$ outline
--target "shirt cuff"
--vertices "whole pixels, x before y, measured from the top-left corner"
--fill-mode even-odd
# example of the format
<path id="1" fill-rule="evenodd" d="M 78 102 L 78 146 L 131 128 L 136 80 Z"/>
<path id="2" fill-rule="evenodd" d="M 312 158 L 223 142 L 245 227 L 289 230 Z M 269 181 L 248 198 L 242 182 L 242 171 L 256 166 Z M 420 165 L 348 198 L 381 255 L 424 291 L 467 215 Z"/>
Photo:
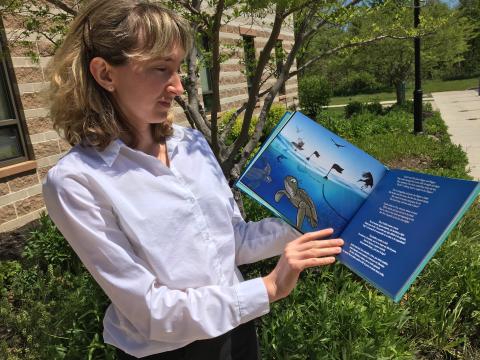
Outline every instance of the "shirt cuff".
<path id="1" fill-rule="evenodd" d="M 259 317 L 268 313 L 270 309 L 270 305 L 267 292 L 262 278 L 257 278 L 245 281 L 240 283 L 235 286 L 235 290 L 237 295 L 240 318 L 240 323 L 245 323 L 255 318 Z"/>

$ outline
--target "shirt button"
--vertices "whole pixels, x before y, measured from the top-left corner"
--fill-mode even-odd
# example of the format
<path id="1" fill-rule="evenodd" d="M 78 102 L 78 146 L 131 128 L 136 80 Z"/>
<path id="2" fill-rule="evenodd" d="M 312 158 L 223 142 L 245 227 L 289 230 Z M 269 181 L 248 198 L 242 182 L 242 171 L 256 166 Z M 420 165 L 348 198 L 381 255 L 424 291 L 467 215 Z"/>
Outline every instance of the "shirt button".
<path id="1" fill-rule="evenodd" d="M 188 198 L 188 202 L 193 204 L 195 201 L 195 199 L 193 198 Z"/>
<path id="2" fill-rule="evenodd" d="M 160 286 L 160 284 L 156 281 L 154 281 L 154 286 L 155 288 L 159 288 Z"/>

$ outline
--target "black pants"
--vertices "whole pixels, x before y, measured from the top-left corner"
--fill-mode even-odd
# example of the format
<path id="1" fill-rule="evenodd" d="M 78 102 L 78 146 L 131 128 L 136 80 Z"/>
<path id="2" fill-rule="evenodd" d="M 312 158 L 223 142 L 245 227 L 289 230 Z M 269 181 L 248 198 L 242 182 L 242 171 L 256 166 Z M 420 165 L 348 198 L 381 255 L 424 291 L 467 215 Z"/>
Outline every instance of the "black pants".
<path id="1" fill-rule="evenodd" d="M 141 358 L 147 360 L 259 360 L 259 349 L 254 322 L 250 322 L 243 324 L 227 333 L 215 338 L 196 341 L 182 348 Z M 127 354 L 119 349 L 117 349 L 117 356 L 118 360 L 133 360 L 138 358 Z"/>

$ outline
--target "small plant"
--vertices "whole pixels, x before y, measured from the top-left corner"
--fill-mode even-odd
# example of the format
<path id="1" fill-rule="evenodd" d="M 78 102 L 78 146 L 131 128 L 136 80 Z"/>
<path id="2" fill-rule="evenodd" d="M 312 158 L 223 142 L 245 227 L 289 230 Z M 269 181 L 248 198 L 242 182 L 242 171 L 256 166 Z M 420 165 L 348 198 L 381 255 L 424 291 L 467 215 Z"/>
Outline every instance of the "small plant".
<path id="1" fill-rule="evenodd" d="M 42 213 L 39 220 L 39 227 L 32 231 L 30 238 L 25 247 L 23 255 L 25 259 L 29 260 L 38 264 L 42 269 L 46 269 L 48 265 L 58 266 L 66 270 L 72 270 L 73 267 L 78 267 L 79 261 L 76 255 L 68 243 L 48 216 L 44 213 Z"/>

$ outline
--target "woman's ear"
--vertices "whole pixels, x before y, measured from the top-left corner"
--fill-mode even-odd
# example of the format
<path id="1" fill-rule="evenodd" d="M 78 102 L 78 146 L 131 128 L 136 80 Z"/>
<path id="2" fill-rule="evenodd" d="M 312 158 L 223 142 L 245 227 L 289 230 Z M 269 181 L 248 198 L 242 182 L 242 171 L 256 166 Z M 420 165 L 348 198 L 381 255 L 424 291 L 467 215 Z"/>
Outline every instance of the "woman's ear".
<path id="1" fill-rule="evenodd" d="M 90 61 L 89 68 L 90 72 L 98 84 L 106 90 L 110 92 L 114 92 L 115 90 L 112 77 L 112 68 L 110 64 L 108 64 L 106 60 L 100 57 L 95 57 Z"/>

